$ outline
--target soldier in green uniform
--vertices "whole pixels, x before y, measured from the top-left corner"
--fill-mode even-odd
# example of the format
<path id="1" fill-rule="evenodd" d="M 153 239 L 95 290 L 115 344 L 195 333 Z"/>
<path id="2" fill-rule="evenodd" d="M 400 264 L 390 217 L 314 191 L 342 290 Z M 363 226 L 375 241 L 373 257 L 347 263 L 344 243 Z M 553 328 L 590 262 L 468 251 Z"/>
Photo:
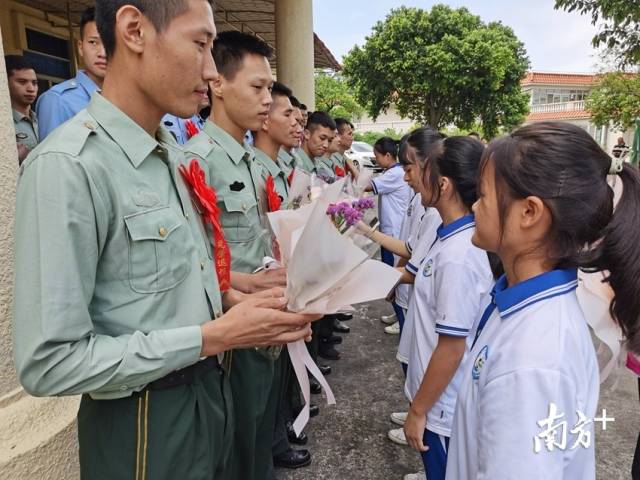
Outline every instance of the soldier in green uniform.
<path id="1" fill-rule="evenodd" d="M 331 157 L 334 163 L 334 166 L 338 166 L 346 171 L 345 158 L 344 153 L 351 148 L 354 138 L 353 139 L 354 128 L 353 124 L 344 118 L 336 118 L 335 121 L 337 128 L 339 142 L 338 145 L 337 150 Z"/>
<path id="2" fill-rule="evenodd" d="M 299 151 L 299 155 L 301 159 L 301 168 L 310 173 L 315 173 L 322 177 L 335 180 L 335 175 L 332 168 L 327 164 L 319 162 L 319 159 L 325 155 L 334 136 L 336 128 L 335 123 L 329 115 L 323 112 L 313 112 L 308 118 L 304 134 L 304 141 L 302 147 Z"/>
<path id="3" fill-rule="evenodd" d="M 18 151 L 18 159 L 20 163 L 25 159 L 29 152 L 35 148 L 39 141 L 39 137 L 37 117 L 32 107 L 38 92 L 38 82 L 35 70 L 31 64 L 21 56 L 13 55 L 6 55 L 5 61 L 15 134 Z"/>
<path id="4" fill-rule="evenodd" d="M 263 124 L 261 128 L 254 132 L 254 148 L 257 162 L 263 167 L 263 180 L 267 183 L 269 177 L 273 177 L 275 190 L 282 201 L 282 206 L 286 205 L 288 190 L 287 177 L 277 161 L 277 155 L 279 151 L 293 148 L 299 141 L 299 127 L 290 98 L 292 94 L 291 90 L 279 82 L 274 82 L 272 89 L 273 102 L 269 114 L 269 118 Z M 277 360 L 274 371 L 274 380 L 269 402 L 274 404 L 277 412 L 272 428 L 273 432 L 273 462 L 275 466 L 289 468 L 297 468 L 307 465 L 311 462 L 311 456 L 308 450 L 293 450 L 289 444 L 286 423 L 293 415 L 289 399 L 290 382 L 295 382 L 295 378 L 289 357 L 285 349 Z M 267 478 L 274 479 L 275 475 L 272 470 Z"/>
<path id="5" fill-rule="evenodd" d="M 278 153 L 278 162 L 281 168 L 286 174 L 288 179 L 296 166 L 300 165 L 300 160 L 297 152 L 301 145 L 303 140 L 303 136 L 304 128 L 303 124 L 304 120 L 300 108 L 301 104 L 295 96 L 291 95 L 289 98 L 293 108 L 293 115 L 297 122 L 296 133 L 296 141 L 292 148 L 281 147 Z"/>
<path id="6" fill-rule="evenodd" d="M 216 34 L 211 4 L 205 0 L 162 2 L 147 0 L 97 0 L 98 23 L 110 62 L 102 93 L 95 93 L 88 107 L 44 140 L 21 166 L 16 200 L 14 305 L 13 310 L 14 361 L 24 390 L 38 396 L 83 394 L 77 420 L 82 479 L 187 479 L 206 480 L 228 478 L 227 458 L 232 445 L 233 410 L 229 379 L 218 357 L 232 348 L 287 343 L 310 335 L 309 318 L 281 311 L 285 298 L 252 298 L 230 289 L 221 296 L 210 244 L 188 187 L 178 171 L 184 155 L 168 132 L 158 125 L 166 112 L 181 116 L 192 116 L 208 85 L 217 75 L 210 48 Z"/>
<path id="7" fill-rule="evenodd" d="M 254 151 L 244 143 L 246 131 L 257 131 L 268 117 L 272 101 L 270 92 L 273 82 L 269 61 L 271 50 L 269 46 L 254 36 L 235 31 L 219 33 L 214 44 L 213 55 L 219 71 L 219 77 L 211 83 L 212 105 L 211 115 L 203 130 L 185 145 L 186 159 L 196 158 L 207 168 L 210 182 L 217 192 L 221 223 L 231 250 L 232 285 L 242 289 L 239 279 L 258 277 L 252 273 L 262 267 L 263 258 L 271 254 L 271 237 L 265 226 L 266 207 L 263 195 L 262 167 L 255 159 Z M 240 480 L 264 480 L 272 464 L 271 447 L 275 414 L 275 406 L 268 403 L 273 381 L 274 361 L 266 350 L 250 349 L 233 350 L 229 368 L 236 415 L 233 451 L 233 478 Z M 263 269 L 260 275 L 270 275 L 275 282 L 284 286 L 287 282 L 284 269 Z"/>

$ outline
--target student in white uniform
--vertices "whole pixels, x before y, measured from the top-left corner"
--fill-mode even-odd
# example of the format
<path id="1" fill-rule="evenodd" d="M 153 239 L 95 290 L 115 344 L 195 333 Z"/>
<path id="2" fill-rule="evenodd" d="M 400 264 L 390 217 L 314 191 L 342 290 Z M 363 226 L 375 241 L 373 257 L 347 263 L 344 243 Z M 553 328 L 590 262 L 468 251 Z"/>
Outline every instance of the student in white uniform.
<path id="1" fill-rule="evenodd" d="M 459 394 L 446 479 L 595 480 L 594 425 L 599 392 L 598 366 L 591 337 L 576 295 L 578 267 L 610 271 L 609 282 L 616 296 L 612 311 L 625 336 L 631 334 L 628 344 L 631 350 L 640 351 L 640 336 L 638 332 L 640 275 L 636 240 L 640 237 L 640 178 L 637 169 L 616 159 L 612 160 L 583 129 L 566 123 L 546 122 L 529 125 L 490 143 L 481 165 L 480 198 L 473 208 L 478 225 L 472 242 L 482 248 L 499 254 L 507 274 L 497 282 L 481 316 L 473 346 L 463 370 L 464 383 Z M 613 192 L 605 180 L 608 173 L 620 175 L 624 192 L 613 214 Z M 557 426 L 556 445 L 547 444 L 545 432 Z M 566 445 L 562 445 L 562 426 L 566 427 Z M 553 413 L 563 416 L 544 424 Z"/>
<path id="2" fill-rule="evenodd" d="M 441 141 L 436 149 L 430 151 L 413 135 L 409 140 L 408 158 L 426 158 L 423 183 L 426 189 L 425 204 L 438 210 L 442 222 L 425 256 L 419 264 L 406 321 L 413 326 L 408 353 L 409 362 L 404 392 L 412 405 L 404 425 L 404 431 L 408 444 L 421 454 L 427 478 L 431 480 L 444 480 L 447 460 L 447 452 L 458 388 L 462 373 L 458 368 L 466 353 L 469 333 L 482 307 L 482 300 L 491 287 L 493 280 L 487 254 L 471 243 L 475 225 L 470 206 L 476 201 L 476 179 L 481 156 L 484 149 L 481 143 L 469 137 L 450 137 Z"/>
<path id="3" fill-rule="evenodd" d="M 388 137 L 382 137 L 374 145 L 374 153 L 377 163 L 384 169 L 383 173 L 373 179 L 365 191 L 372 191 L 379 196 L 379 210 L 380 232 L 395 238 L 399 237 L 402 220 L 411 198 L 411 189 L 404 179 L 404 171 L 397 159 L 399 142 Z M 393 253 L 381 247 L 382 262 L 394 267 L 394 260 Z M 350 164 L 348 168 L 356 180 L 360 172 Z"/>

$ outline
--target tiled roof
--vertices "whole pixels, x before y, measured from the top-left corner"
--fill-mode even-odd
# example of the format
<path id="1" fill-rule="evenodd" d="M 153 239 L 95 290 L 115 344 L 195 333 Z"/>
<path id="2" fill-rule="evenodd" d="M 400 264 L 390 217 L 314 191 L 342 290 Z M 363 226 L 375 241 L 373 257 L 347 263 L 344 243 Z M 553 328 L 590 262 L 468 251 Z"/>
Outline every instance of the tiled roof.
<path id="1" fill-rule="evenodd" d="M 596 80 L 599 75 L 591 74 L 578 74 L 556 73 L 528 72 L 527 74 L 521 83 L 524 86 L 528 85 L 541 84 L 564 85 L 578 85 L 591 86 Z"/>
<path id="2" fill-rule="evenodd" d="M 583 110 L 571 110 L 567 111 L 553 112 L 548 112 L 532 113 L 527 116 L 526 121 L 528 122 L 532 121 L 555 120 L 562 120 L 579 119 L 590 118 L 590 112 Z"/>

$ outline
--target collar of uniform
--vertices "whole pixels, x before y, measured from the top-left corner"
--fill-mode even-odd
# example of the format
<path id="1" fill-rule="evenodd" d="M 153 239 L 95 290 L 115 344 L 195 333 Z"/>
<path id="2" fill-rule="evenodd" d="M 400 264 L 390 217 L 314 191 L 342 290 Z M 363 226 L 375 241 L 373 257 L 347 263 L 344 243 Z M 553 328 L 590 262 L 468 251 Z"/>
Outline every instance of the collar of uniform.
<path id="1" fill-rule="evenodd" d="M 274 179 L 280 175 L 284 175 L 284 173 L 277 163 L 262 151 L 254 147 L 255 157 L 258 162 L 266 168 L 268 172 Z"/>
<path id="2" fill-rule="evenodd" d="M 444 240 L 464 230 L 475 227 L 475 222 L 473 214 L 469 214 L 464 216 L 445 226 L 442 223 L 437 230 L 437 235 L 440 240 Z"/>
<path id="3" fill-rule="evenodd" d="M 280 148 L 279 152 L 278 153 L 278 159 L 285 164 L 285 165 L 290 166 L 295 162 L 295 157 L 289 152 L 283 148 Z"/>
<path id="4" fill-rule="evenodd" d="M 92 96 L 94 92 L 101 90 L 96 83 L 86 74 L 84 70 L 79 70 L 75 78 L 76 82 L 86 91 L 89 96 Z"/>
<path id="5" fill-rule="evenodd" d="M 403 166 L 398 162 L 396 163 L 385 170 L 385 171 L 389 171 L 394 168 L 401 167 Z"/>
<path id="6" fill-rule="evenodd" d="M 320 157 L 317 157 L 316 160 L 317 161 L 320 163 L 324 164 L 326 166 L 331 170 L 333 169 L 333 163 L 331 159 L 324 156 Z"/>
<path id="7" fill-rule="evenodd" d="M 14 123 L 17 123 L 24 119 L 25 119 L 33 123 L 37 123 L 37 119 L 35 113 L 32 108 L 30 109 L 28 117 L 19 112 L 12 108 L 12 112 L 13 118 Z"/>
<path id="8" fill-rule="evenodd" d="M 519 283 L 510 287 L 508 285 L 506 275 L 501 276 L 494 287 L 492 295 L 502 318 L 504 319 L 513 314 L 529 306 L 542 300 L 567 293 L 576 289 L 578 284 L 577 275 L 577 269 L 557 269 L 542 274 Z"/>
<path id="9" fill-rule="evenodd" d="M 306 161 L 307 161 L 312 164 L 315 164 L 307 154 L 305 150 L 302 147 L 298 149 L 297 152 L 303 162 Z"/>
<path id="10" fill-rule="evenodd" d="M 100 94 L 95 94 L 92 98 L 87 108 L 89 113 L 122 149 L 134 167 L 137 168 L 149 155 L 158 145 L 158 141 L 152 137 L 140 126 Z M 159 135 L 163 142 L 167 136 L 163 134 L 163 130 L 161 127 Z"/>
<path id="11" fill-rule="evenodd" d="M 253 153 L 244 145 L 239 143 L 228 133 L 211 121 L 206 121 L 203 131 L 212 138 L 212 140 L 218 144 L 227 154 L 236 165 L 240 163 L 248 153 L 250 155 Z"/>

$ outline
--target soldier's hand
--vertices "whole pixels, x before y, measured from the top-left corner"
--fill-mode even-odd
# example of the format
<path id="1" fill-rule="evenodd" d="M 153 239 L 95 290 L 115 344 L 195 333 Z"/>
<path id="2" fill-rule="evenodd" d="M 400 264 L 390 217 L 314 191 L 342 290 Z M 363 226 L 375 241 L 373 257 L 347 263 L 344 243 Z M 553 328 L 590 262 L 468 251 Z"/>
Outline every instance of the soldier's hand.
<path id="1" fill-rule="evenodd" d="M 286 287 L 287 278 L 286 269 L 281 267 L 279 268 L 266 268 L 252 275 L 251 276 L 251 292 L 254 293 L 269 289 L 276 287 Z"/>
<path id="2" fill-rule="evenodd" d="M 320 318 L 323 315 L 298 314 L 284 311 L 288 300 L 281 298 L 251 298 L 237 305 L 215 321 L 209 322 L 201 327 L 203 338 L 202 356 L 210 356 L 234 348 L 246 348 L 256 346 L 280 345 L 311 337 L 311 322 Z"/>

